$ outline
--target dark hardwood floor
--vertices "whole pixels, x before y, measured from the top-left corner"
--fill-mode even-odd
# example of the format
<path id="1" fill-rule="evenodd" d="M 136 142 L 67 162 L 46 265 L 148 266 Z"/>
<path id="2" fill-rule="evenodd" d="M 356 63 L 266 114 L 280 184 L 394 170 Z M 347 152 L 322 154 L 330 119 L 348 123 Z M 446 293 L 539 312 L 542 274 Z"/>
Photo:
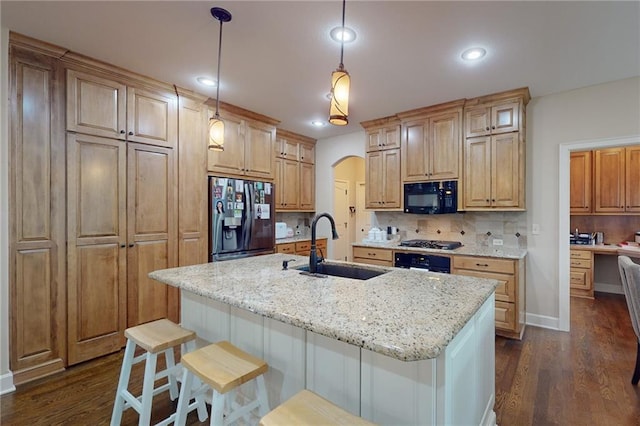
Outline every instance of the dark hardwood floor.
<path id="1" fill-rule="evenodd" d="M 571 299 L 571 334 L 532 327 L 527 328 L 522 342 L 496 337 L 496 401 L 495 408 L 498 425 L 640 425 L 640 388 L 630 384 L 635 362 L 636 342 L 623 296 L 597 293 L 595 300 Z M 122 357 L 121 352 L 73 367 L 57 375 L 20 386 L 16 392 L 1 397 L 1 425 L 105 425 L 109 423 Z M 176 408 L 165 393 L 154 398 L 153 423 L 167 417 Z M 137 425 L 138 416 L 133 410 L 127 410 L 123 416 L 122 425 Z M 141 383 L 142 366 L 135 366 L 131 383 Z M 191 413 L 187 424 L 199 424 L 196 413 Z"/>

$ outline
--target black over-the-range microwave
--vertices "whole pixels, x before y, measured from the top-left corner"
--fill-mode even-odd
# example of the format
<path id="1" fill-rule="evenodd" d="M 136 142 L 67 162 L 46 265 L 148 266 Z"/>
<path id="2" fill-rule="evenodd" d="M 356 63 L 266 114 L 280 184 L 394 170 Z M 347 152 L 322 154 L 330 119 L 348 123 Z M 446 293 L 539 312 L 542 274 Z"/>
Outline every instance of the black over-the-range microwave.
<path id="1" fill-rule="evenodd" d="M 409 183 L 404 184 L 404 211 L 407 213 L 420 214 L 436 214 L 455 213 L 457 210 L 457 181 L 443 181 L 439 182 Z"/>

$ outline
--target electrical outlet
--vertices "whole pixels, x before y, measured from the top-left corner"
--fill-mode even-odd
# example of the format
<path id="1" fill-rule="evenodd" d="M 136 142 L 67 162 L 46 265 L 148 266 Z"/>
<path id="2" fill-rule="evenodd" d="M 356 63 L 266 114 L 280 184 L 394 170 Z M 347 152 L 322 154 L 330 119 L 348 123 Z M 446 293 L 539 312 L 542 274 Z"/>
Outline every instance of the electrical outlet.
<path id="1" fill-rule="evenodd" d="M 537 235 L 540 234 L 540 225 L 538 224 L 532 224 L 532 233 L 533 235 Z"/>
<path id="2" fill-rule="evenodd" d="M 493 245 L 496 246 L 502 246 L 503 244 L 503 240 L 501 239 L 493 239 Z"/>

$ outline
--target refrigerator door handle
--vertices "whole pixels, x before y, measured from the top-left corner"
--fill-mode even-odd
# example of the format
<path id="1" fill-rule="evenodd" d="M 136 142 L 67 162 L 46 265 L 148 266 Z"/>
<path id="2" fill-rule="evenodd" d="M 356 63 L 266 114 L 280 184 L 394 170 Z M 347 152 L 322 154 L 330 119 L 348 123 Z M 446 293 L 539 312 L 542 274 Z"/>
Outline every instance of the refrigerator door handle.
<path id="1" fill-rule="evenodd" d="M 252 233 L 253 219 L 254 221 L 253 215 L 254 201 L 253 186 L 251 182 L 245 182 L 244 186 L 245 192 L 245 200 L 247 204 L 245 211 L 245 227 L 243 227 L 243 246 L 245 249 L 249 249 L 249 244 Z"/>

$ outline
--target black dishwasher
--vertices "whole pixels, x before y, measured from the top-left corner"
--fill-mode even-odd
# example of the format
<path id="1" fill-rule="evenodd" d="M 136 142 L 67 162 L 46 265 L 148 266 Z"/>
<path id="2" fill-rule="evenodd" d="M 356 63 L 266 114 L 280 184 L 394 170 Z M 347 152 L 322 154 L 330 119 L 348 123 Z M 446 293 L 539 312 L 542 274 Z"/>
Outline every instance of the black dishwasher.
<path id="1" fill-rule="evenodd" d="M 450 265 L 451 261 L 449 257 L 436 255 L 413 253 L 408 253 L 396 252 L 394 266 L 397 267 L 411 269 L 422 269 L 434 272 L 446 273 L 450 273 Z"/>

